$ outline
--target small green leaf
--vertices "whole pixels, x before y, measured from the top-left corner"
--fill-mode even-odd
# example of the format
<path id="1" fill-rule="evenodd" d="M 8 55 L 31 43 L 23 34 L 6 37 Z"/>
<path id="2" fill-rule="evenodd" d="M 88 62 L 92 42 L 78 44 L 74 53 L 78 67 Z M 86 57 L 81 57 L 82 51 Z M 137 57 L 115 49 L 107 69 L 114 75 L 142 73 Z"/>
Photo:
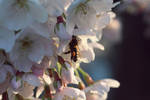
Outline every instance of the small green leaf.
<path id="1" fill-rule="evenodd" d="M 77 69 L 75 70 L 75 74 L 77 77 L 81 77 L 80 76 Z"/>
<path id="2" fill-rule="evenodd" d="M 58 74 L 61 76 L 62 67 L 60 63 L 58 61 L 57 64 Z"/>
<path id="3" fill-rule="evenodd" d="M 62 15 L 64 18 L 65 20 L 66 18 L 66 16 L 64 12 Z"/>

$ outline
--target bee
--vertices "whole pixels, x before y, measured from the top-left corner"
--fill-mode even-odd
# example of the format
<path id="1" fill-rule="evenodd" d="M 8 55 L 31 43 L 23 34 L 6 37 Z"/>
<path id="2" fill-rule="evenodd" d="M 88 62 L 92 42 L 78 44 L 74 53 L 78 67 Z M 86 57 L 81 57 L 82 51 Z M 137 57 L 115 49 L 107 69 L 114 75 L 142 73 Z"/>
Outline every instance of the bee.
<path id="1" fill-rule="evenodd" d="M 75 63 L 78 59 L 79 53 L 79 47 L 78 46 L 79 42 L 79 38 L 77 36 L 73 35 L 72 34 L 72 39 L 69 44 L 69 48 L 70 50 L 69 51 L 64 53 L 64 54 L 68 54 L 71 53 L 71 61 L 72 59 Z"/>

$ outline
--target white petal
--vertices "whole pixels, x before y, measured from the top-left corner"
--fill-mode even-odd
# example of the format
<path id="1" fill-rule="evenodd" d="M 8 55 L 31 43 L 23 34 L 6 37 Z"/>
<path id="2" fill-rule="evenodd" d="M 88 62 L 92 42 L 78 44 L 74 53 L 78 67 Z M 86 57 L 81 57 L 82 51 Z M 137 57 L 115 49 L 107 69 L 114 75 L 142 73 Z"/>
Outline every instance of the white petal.
<path id="1" fill-rule="evenodd" d="M 36 0 L 33 1 L 33 0 L 31 0 L 32 2 L 28 2 L 28 7 L 29 5 L 30 12 L 29 12 L 32 17 L 38 21 L 43 23 L 47 21 L 48 18 L 48 14 L 44 8 L 45 7 L 43 7 L 38 3 L 34 2 L 34 1 Z"/>
<path id="2" fill-rule="evenodd" d="M 41 42 L 40 44 L 41 41 L 39 40 L 41 39 L 37 40 L 36 44 L 35 42 L 34 45 L 32 47 L 32 51 L 29 52 L 29 56 L 28 56 L 30 60 L 34 62 L 38 62 L 41 61 L 44 55 L 45 51 L 43 46 Z M 38 41 L 39 41 L 39 42 L 38 43 Z"/>
<path id="3" fill-rule="evenodd" d="M 42 40 L 45 52 L 45 54 L 44 52 L 45 56 L 49 56 L 48 57 L 53 55 L 53 52 L 55 51 L 53 51 L 55 47 L 54 48 L 53 41 L 49 40 L 51 39 L 43 38 L 43 40 Z"/>
<path id="4" fill-rule="evenodd" d="M 106 11 L 104 12 L 111 10 L 111 9 L 114 5 L 113 4 L 113 0 L 93 0 L 92 2 L 88 2 L 89 4 L 90 5 L 94 7 L 97 11 L 99 13 L 103 12 Z"/>
<path id="5" fill-rule="evenodd" d="M 54 30 L 54 28 L 52 28 L 51 22 L 50 24 L 48 23 L 41 23 L 33 22 L 35 23 L 31 24 L 31 28 L 35 30 L 36 32 L 37 33 L 42 36 L 46 38 L 50 38 L 51 34 L 52 34 L 52 30 Z"/>
<path id="6" fill-rule="evenodd" d="M 120 85 L 120 84 L 117 80 L 109 79 L 105 79 L 100 82 L 103 82 L 109 86 L 110 87 L 114 88 L 118 88 Z"/>
<path id="7" fill-rule="evenodd" d="M 104 46 L 102 44 L 95 42 L 94 43 L 90 43 L 89 46 L 95 48 L 97 48 L 104 51 Z"/>
<path id="8" fill-rule="evenodd" d="M 52 82 L 49 76 L 45 74 L 43 76 L 44 81 L 48 84 L 50 84 L 48 85 L 52 84 Z"/>
<path id="9" fill-rule="evenodd" d="M 63 14 L 61 13 L 63 13 L 65 8 L 69 6 L 68 5 L 73 1 L 71 0 L 60 0 L 62 1 L 58 0 L 40 0 L 41 2 L 44 6 L 48 12 L 51 16 L 59 16 Z"/>
<path id="10" fill-rule="evenodd" d="M 32 74 L 25 74 L 22 79 L 28 83 L 29 84 L 35 86 L 39 86 L 40 84 L 40 80 L 38 79 L 39 78 Z"/>
<path id="11" fill-rule="evenodd" d="M 61 100 L 66 96 L 73 98 L 75 98 L 72 100 L 86 100 L 85 93 L 84 92 L 79 90 L 79 89 L 69 87 L 65 87 L 63 90 L 56 94 L 57 95 L 53 98 L 56 100 Z"/>
<path id="12" fill-rule="evenodd" d="M 13 61 L 14 64 L 16 69 L 20 71 L 26 72 L 30 72 L 31 71 L 32 63 L 28 58 L 21 57 L 17 57 L 20 58 L 15 61 Z"/>
<path id="13" fill-rule="evenodd" d="M 18 7 L 20 6 L 14 6 L 15 0 L 3 0 L 3 1 L 0 6 L 1 11 L 0 9 L 1 16 L 0 14 L 1 21 L 3 21 L 3 24 L 7 27 L 12 30 L 18 30 L 24 28 L 28 25 L 33 21 L 32 17 L 29 15 L 27 9 L 21 8 Z"/>
<path id="14" fill-rule="evenodd" d="M 14 75 L 14 71 L 12 67 L 13 66 L 7 65 L 3 65 L 3 66 L 7 72 L 8 72 L 12 75 Z"/>
<path id="15" fill-rule="evenodd" d="M 37 89 L 36 94 L 36 98 L 40 98 L 39 97 L 42 93 L 44 89 L 44 88 L 43 84 L 41 87 L 40 85 Z"/>
<path id="16" fill-rule="evenodd" d="M 73 34 L 68 34 L 68 31 L 67 33 L 66 28 L 64 24 L 62 23 L 60 23 L 58 27 L 60 28 L 58 30 L 56 27 L 56 35 L 62 40 L 64 40 L 71 39 L 72 35 Z"/>
<path id="17" fill-rule="evenodd" d="M 86 49 L 82 51 L 80 51 L 81 59 L 79 59 L 85 63 L 88 63 L 94 60 L 95 58 L 95 54 L 92 48 L 87 49 L 86 51 Z"/>
<path id="18" fill-rule="evenodd" d="M 103 79 L 105 80 L 101 80 L 88 87 L 83 90 L 87 93 L 91 91 L 97 91 L 99 95 L 103 98 L 107 98 L 107 94 L 110 90 L 110 88 L 117 88 L 121 85 L 120 84 L 118 81 L 111 79 Z"/>
<path id="19" fill-rule="evenodd" d="M 65 63 L 65 64 L 67 68 L 68 69 L 62 68 L 62 70 L 61 75 L 62 79 L 64 82 L 65 83 L 72 83 L 74 79 L 75 80 L 76 79 L 74 73 L 74 69 L 69 63 Z"/>
<path id="20" fill-rule="evenodd" d="M 14 32 L 9 30 L 5 28 L 0 26 L 0 49 L 4 49 L 6 52 L 10 52 L 12 48 L 14 45 L 15 41 L 15 37 Z"/>
<path id="21" fill-rule="evenodd" d="M 111 18 L 109 14 L 107 13 L 103 13 L 105 14 L 101 14 L 99 18 L 97 19 L 97 23 L 96 23 L 95 28 L 97 31 L 100 27 L 101 29 L 105 27 L 109 24 L 110 24 Z"/>

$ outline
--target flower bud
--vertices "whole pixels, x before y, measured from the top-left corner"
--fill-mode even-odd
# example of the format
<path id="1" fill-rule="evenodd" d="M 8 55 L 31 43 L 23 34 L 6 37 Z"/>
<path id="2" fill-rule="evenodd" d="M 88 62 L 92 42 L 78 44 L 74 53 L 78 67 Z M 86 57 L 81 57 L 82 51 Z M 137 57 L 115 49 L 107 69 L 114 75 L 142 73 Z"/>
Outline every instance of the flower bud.
<path id="1" fill-rule="evenodd" d="M 93 79 L 87 74 L 88 75 L 83 76 L 85 77 L 85 81 L 86 81 L 88 85 L 90 85 L 94 83 Z"/>
<path id="2" fill-rule="evenodd" d="M 78 87 L 80 87 L 78 88 L 82 90 L 86 87 L 85 86 L 83 82 L 79 82 Z"/>

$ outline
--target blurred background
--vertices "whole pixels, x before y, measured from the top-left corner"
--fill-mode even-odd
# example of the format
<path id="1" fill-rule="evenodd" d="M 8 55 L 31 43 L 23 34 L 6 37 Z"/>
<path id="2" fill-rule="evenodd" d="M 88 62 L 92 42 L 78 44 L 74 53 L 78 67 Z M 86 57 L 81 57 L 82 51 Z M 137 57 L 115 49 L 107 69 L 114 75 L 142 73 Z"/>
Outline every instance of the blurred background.
<path id="1" fill-rule="evenodd" d="M 107 28 L 103 30 L 103 36 L 100 42 L 101 43 L 105 46 L 105 51 L 94 50 L 96 51 L 96 56 L 95 60 L 91 63 L 87 64 L 81 64 L 82 68 L 92 76 L 94 80 L 97 80 L 107 78 L 113 78 L 117 80 L 121 83 L 121 85 L 119 89 L 111 89 L 110 94 L 109 92 L 108 100 L 150 100 L 150 77 L 149 79 L 150 73 L 150 20 L 150 0 L 124 0 L 123 2 L 122 0 L 120 5 L 114 8 L 113 10 L 116 14 L 116 17 Z M 114 2 L 120 1 L 121 0 L 115 0 Z"/>

